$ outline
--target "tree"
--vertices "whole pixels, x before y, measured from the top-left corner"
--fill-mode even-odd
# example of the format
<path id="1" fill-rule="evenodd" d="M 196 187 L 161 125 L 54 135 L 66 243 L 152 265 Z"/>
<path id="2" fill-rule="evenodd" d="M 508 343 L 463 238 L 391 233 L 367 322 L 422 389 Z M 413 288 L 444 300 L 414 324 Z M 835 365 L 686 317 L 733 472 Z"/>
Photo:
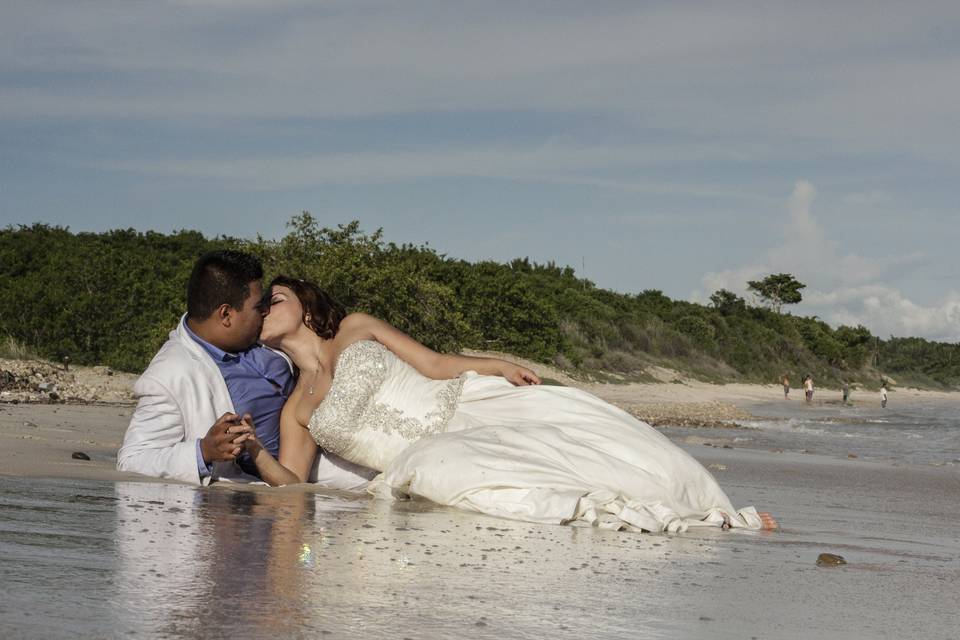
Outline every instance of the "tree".
<path id="1" fill-rule="evenodd" d="M 746 304 L 743 299 L 727 289 L 719 289 L 709 297 L 713 307 L 723 315 L 733 315 L 746 309 Z"/>
<path id="2" fill-rule="evenodd" d="M 747 282 L 748 288 L 759 297 L 774 311 L 779 314 L 783 304 L 797 304 L 803 299 L 800 291 L 806 287 L 790 274 L 781 273 L 779 274 L 772 274 L 761 280 Z"/>

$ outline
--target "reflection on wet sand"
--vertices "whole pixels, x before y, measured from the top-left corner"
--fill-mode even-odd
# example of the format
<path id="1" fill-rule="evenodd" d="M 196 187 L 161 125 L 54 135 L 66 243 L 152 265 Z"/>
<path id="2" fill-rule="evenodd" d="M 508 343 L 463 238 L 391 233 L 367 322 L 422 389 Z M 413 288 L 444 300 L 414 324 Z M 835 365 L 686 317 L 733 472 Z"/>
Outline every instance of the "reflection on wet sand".
<path id="1" fill-rule="evenodd" d="M 116 595 L 119 629 L 176 637 L 210 635 L 211 630 L 242 629 L 251 636 L 308 637 L 326 632 L 396 634 L 399 615 L 406 631 L 420 637 L 448 637 L 469 628 L 472 636 L 582 634 L 584 623 L 603 611 L 603 634 L 670 628 L 669 617 L 652 604 L 652 593 L 641 584 L 648 579 L 659 582 L 657 601 L 673 589 L 671 553 L 692 554 L 704 561 L 715 555 L 708 538 L 666 538 L 584 529 L 530 525 L 469 514 L 418 502 L 390 503 L 359 496 L 312 493 L 303 491 L 232 487 L 199 490 L 175 485 L 123 483 L 116 485 L 119 557 Z"/>
<path id="2" fill-rule="evenodd" d="M 780 533 L 701 531 L 678 535 L 645 535 L 511 522 L 416 502 L 391 503 L 348 494 L 309 493 L 309 489 L 212 487 L 0 476 L 0 638 L 148 637 L 217 639 L 250 637 L 535 638 L 709 637 L 713 638 L 896 637 L 953 638 L 956 630 L 953 613 L 960 576 L 956 531 L 960 477 L 953 469 L 886 465 L 785 454 L 765 454 L 712 448 L 700 454 L 706 463 L 724 464 L 724 480 L 733 500 L 775 506 L 785 526 Z M 821 551 L 842 554 L 849 564 L 827 570 L 814 564 Z"/>
<path id="3" fill-rule="evenodd" d="M 326 519 L 335 519 L 335 512 L 361 508 L 361 502 L 298 491 L 259 490 L 237 487 L 196 490 L 185 486 L 148 483 L 118 483 L 116 487 L 117 507 L 117 540 L 119 549 L 118 596 L 122 627 L 179 636 L 214 628 L 261 628 L 275 632 L 302 629 L 301 605 L 307 588 L 303 580 L 316 565 L 316 553 L 327 544 Z"/>

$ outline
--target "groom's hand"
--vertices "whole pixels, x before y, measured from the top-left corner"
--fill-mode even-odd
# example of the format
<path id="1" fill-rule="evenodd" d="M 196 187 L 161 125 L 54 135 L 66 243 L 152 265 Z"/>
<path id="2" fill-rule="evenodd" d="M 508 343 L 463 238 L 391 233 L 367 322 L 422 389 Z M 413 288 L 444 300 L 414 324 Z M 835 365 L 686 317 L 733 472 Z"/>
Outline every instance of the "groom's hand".
<path id="1" fill-rule="evenodd" d="M 201 452 L 205 462 L 209 464 L 215 462 L 235 460 L 242 450 L 242 442 L 249 430 L 242 422 L 240 416 L 229 412 L 222 415 L 201 440 Z"/>

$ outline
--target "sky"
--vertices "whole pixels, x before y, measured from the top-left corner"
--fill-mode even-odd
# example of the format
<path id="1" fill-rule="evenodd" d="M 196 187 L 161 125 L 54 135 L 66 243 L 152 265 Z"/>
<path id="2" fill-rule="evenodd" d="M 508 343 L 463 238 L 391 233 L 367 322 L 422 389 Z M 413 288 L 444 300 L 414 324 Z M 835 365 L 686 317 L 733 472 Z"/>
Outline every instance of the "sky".
<path id="1" fill-rule="evenodd" d="M 863 324 L 877 334 L 960 341 L 960 179 L 960 5 L 955 2 L 419 2 L 259 0 L 3 1 L 0 5 L 0 227 L 43 222 L 82 231 L 198 229 L 209 235 L 281 237 L 291 217 L 307 209 L 326 227 L 358 220 L 367 232 L 383 227 L 386 240 L 427 244 L 449 256 L 472 260 L 523 257 L 569 265 L 602 287 L 630 293 L 657 288 L 674 298 L 705 302 L 718 287 L 746 295 L 746 280 L 788 271 L 806 285 L 803 302 L 790 310 L 837 324 Z"/>

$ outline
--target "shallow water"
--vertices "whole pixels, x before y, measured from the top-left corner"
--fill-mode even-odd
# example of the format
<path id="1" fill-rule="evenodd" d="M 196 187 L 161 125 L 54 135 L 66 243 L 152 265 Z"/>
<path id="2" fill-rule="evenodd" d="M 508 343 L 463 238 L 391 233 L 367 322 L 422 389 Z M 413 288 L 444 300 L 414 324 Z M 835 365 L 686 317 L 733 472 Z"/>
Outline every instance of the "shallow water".
<path id="1" fill-rule="evenodd" d="M 120 637 L 203 638 L 283 637 L 509 638 L 863 637 L 894 636 L 915 628 L 917 623 L 894 609 L 904 589 L 925 600 L 921 611 L 942 611 L 959 571 L 949 513 L 929 512 L 922 530 L 915 525 L 915 506 L 889 499 L 862 512 L 849 505 L 834 511 L 814 486 L 797 493 L 793 480 L 766 483 L 763 490 L 742 483 L 757 473 L 734 463 L 725 480 L 735 501 L 775 504 L 795 523 L 779 534 L 709 530 L 676 536 L 634 534 L 506 521 L 416 502 L 390 503 L 353 495 L 229 487 L 200 488 L 154 483 L 70 481 L 0 477 L 0 638 Z M 812 563 L 821 550 L 839 551 L 855 562 L 851 570 L 825 574 Z M 852 539 L 849 527 L 872 532 L 868 540 Z M 931 638 L 952 627 L 936 618 Z M 798 598 L 812 598 L 812 607 L 798 605 Z M 849 618 L 850 607 L 866 619 Z"/>
<path id="2" fill-rule="evenodd" d="M 886 410 L 874 405 L 845 406 L 838 402 L 816 402 L 809 405 L 801 400 L 766 403 L 747 407 L 758 419 L 738 422 L 749 429 L 724 429 L 668 428 L 663 431 L 677 441 L 688 435 L 711 436 L 734 445 L 749 448 L 778 449 L 844 457 L 851 453 L 859 458 L 936 465 L 960 465 L 960 402 L 953 400 L 898 401 L 894 394 Z"/>
<path id="3" fill-rule="evenodd" d="M 389 637 L 577 637 L 587 621 L 598 624 L 597 635 L 613 637 L 643 629 L 648 637 L 660 637 L 678 626 L 667 610 L 655 606 L 643 586 L 643 577 L 671 573 L 662 539 L 581 529 L 536 526 L 482 517 L 418 503 L 390 504 L 357 496 L 230 488 L 199 489 L 178 485 L 0 478 L 0 580 L 5 595 L 0 602 L 0 636 L 7 637 L 252 637 L 384 636 Z M 707 541 L 674 539 L 672 552 L 714 556 Z"/>

